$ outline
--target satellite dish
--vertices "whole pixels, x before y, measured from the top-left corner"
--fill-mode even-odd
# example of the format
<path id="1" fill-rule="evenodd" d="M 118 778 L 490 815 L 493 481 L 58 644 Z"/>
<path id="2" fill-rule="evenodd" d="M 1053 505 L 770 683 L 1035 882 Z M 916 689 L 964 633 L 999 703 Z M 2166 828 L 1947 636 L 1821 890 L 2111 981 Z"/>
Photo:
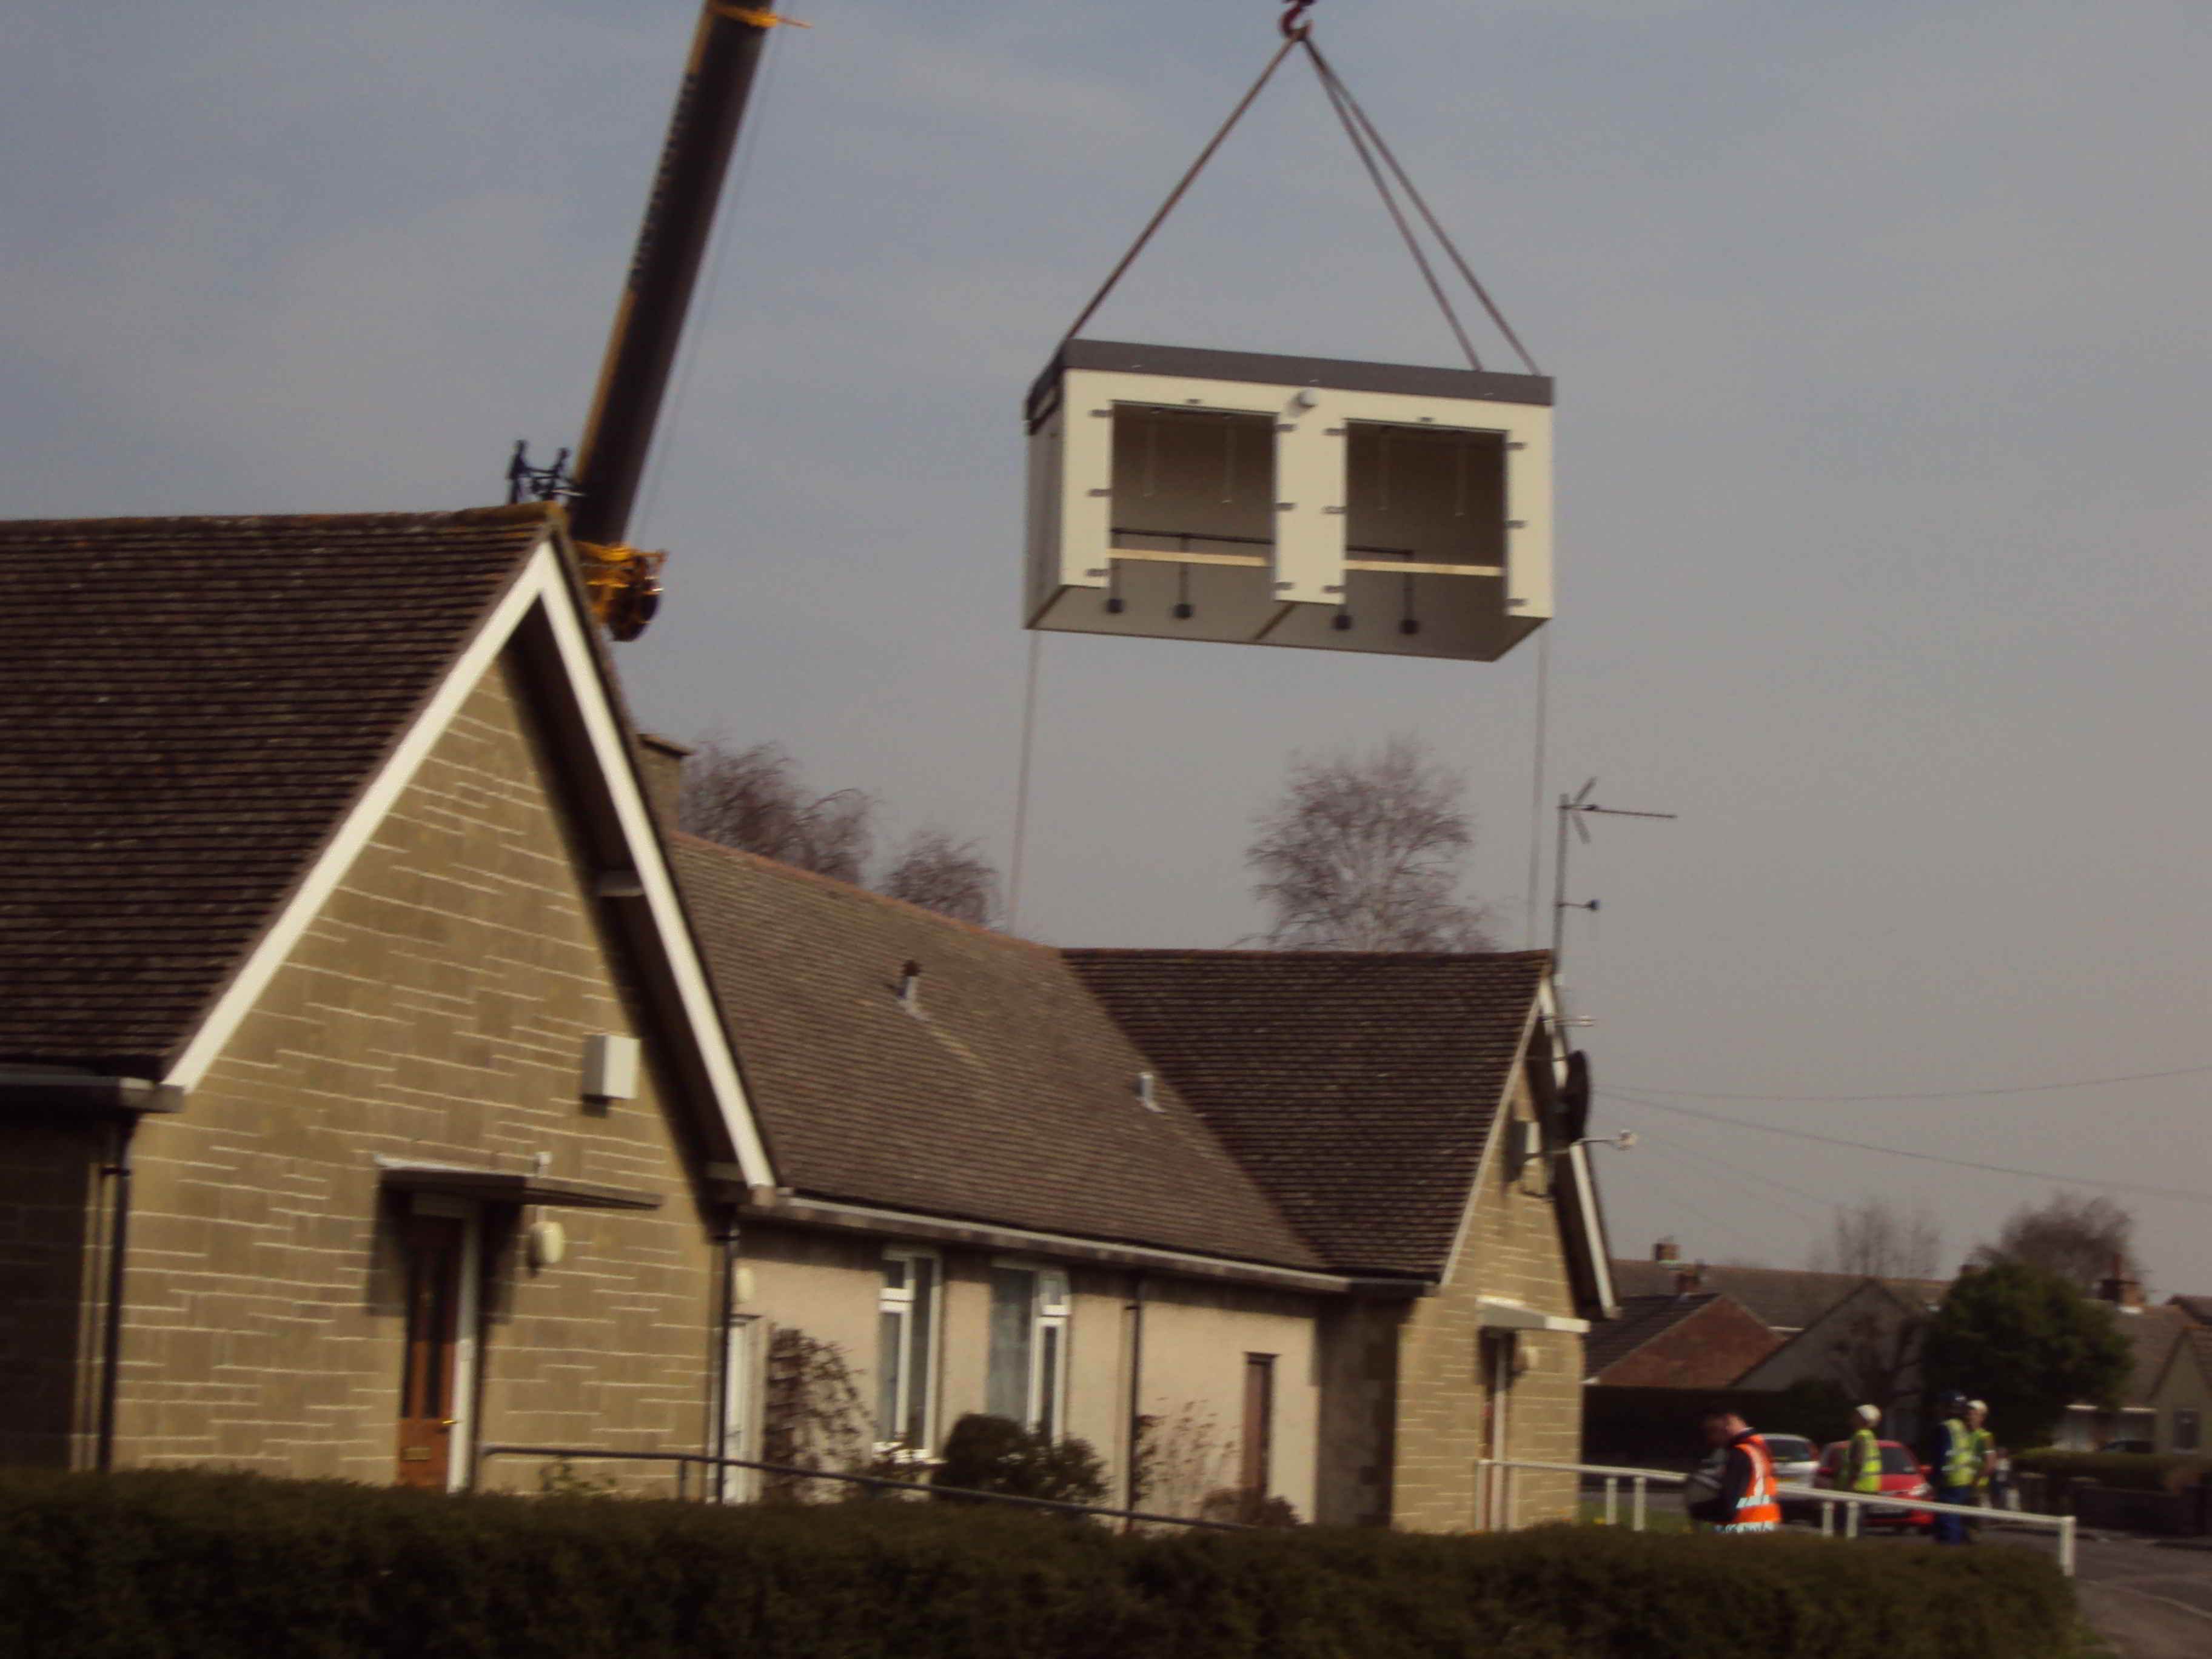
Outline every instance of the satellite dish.
<path id="1" fill-rule="evenodd" d="M 1559 1098 L 1565 1138 L 1569 1143 L 1583 1139 L 1586 1132 L 1591 1098 L 1591 1081 L 1588 1057 L 1584 1051 L 1574 1050 L 1566 1058 L 1566 1078 L 1559 1091 Z"/>

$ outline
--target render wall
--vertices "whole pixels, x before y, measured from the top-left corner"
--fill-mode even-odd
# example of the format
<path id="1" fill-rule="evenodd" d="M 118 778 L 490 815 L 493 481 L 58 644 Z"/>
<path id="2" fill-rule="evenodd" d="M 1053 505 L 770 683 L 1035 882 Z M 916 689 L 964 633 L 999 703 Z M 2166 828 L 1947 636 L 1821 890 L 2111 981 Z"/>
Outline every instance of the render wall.
<path id="1" fill-rule="evenodd" d="M 483 1209 L 482 1340 L 474 1429 L 480 1439 L 640 1449 L 704 1444 L 715 1284 L 711 1243 L 672 1131 L 657 1052 L 588 886 L 589 865 L 562 808 L 556 770 L 511 657 L 490 668 L 178 1115 L 150 1120 L 140 1134 L 118 1456 L 120 1464 L 211 1464 L 380 1482 L 393 1479 L 404 1284 L 398 1229 L 412 1200 L 380 1187 L 377 1156 L 548 1174 L 654 1193 L 665 1201 L 653 1212 L 559 1210 L 569 1250 L 561 1264 L 536 1272 L 525 1261 L 513 1206 Z M 580 1097 L 581 1048 L 592 1032 L 641 1036 L 647 1055 L 639 1098 L 594 1107 Z M 536 1484 L 535 1465 L 494 1464 L 493 1483 Z"/>
<path id="2" fill-rule="evenodd" d="M 1510 1516 L 1485 1517 L 1478 1504 L 1477 1461 L 1487 1452 L 1486 1417 L 1501 1406 L 1505 1418 L 1500 1454 L 1514 1459 L 1575 1462 L 1580 1455 L 1583 1337 L 1578 1334 L 1519 1331 L 1512 1337 L 1519 1371 L 1496 1401 L 1481 1376 L 1481 1296 L 1498 1298 L 1560 1317 L 1577 1316 L 1560 1224 L 1547 1182 L 1548 1158 L 1516 1170 L 1507 1150 L 1519 1137 L 1508 1123 L 1533 1118 L 1531 1102 L 1522 1087 L 1494 1130 L 1461 1243 L 1442 1288 L 1410 1306 L 1400 1346 L 1392 1518 L 1398 1526 L 1419 1530 L 1467 1530 L 1490 1520 L 1516 1526 L 1574 1515 L 1575 1477 L 1522 1471 L 1516 1475 Z"/>
<path id="3" fill-rule="evenodd" d="M 1317 1297 L 1149 1274 L 1145 1285 L 1141 1410 L 1155 1419 L 1155 1478 L 1140 1506 L 1194 1515 L 1208 1493 L 1237 1483 L 1246 1356 L 1274 1355 L 1274 1413 L 1270 1489 L 1310 1519 L 1314 1514 L 1322 1389 Z M 1088 1441 L 1107 1468 L 1110 1504 L 1127 1503 L 1134 1275 L 1125 1270 L 950 1246 L 930 1246 L 939 1257 L 943 1285 L 934 1330 L 933 1452 L 960 1415 L 987 1409 L 989 1346 L 989 1270 L 994 1261 L 1060 1267 L 1070 1274 L 1066 1432 Z M 744 1314 L 758 1321 L 761 1353 L 793 1355 L 794 1334 L 804 1337 L 817 1355 L 806 1415 L 825 1407 L 853 1414 L 846 1444 L 875 1436 L 883 1250 L 897 1238 L 831 1233 L 751 1220 L 744 1230 Z M 744 1433 L 762 1446 L 779 1444 L 775 1413 L 794 1409 L 764 1370 L 757 1412 Z M 835 1349 L 833 1366 L 823 1364 L 819 1345 Z"/>

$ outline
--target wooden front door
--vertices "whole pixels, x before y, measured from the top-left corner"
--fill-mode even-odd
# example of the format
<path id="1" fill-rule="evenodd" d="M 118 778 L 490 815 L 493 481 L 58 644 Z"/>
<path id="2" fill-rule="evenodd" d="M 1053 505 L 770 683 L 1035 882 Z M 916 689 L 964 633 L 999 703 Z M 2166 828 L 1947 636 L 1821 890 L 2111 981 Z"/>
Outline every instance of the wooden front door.
<path id="1" fill-rule="evenodd" d="M 453 1431 L 460 1413 L 456 1395 L 466 1224 L 458 1218 L 416 1215 L 404 1224 L 408 1277 L 404 1354 L 398 1429 L 397 1480 L 399 1485 L 444 1490 L 449 1483 Z"/>

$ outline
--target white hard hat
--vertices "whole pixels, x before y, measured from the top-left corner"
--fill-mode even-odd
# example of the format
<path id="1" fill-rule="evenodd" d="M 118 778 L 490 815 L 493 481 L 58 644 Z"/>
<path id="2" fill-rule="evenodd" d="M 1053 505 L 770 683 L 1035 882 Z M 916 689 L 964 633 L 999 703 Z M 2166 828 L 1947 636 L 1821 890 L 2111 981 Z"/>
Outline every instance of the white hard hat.
<path id="1" fill-rule="evenodd" d="M 1968 1401 L 1969 1409 L 1986 1414 L 1990 1410 L 1985 1401 L 1977 1399 Z"/>
<path id="2" fill-rule="evenodd" d="M 1881 1415 L 1880 1408 L 1871 1404 L 1861 1404 L 1855 1408 L 1856 1415 L 1865 1423 L 1870 1425 L 1879 1421 Z"/>

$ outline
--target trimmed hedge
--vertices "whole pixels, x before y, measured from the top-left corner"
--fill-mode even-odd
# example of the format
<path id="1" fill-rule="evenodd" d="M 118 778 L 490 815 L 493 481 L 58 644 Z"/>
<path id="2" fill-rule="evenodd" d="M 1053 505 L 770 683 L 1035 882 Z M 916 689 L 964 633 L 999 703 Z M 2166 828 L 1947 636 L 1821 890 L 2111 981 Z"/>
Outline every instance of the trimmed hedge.
<path id="1" fill-rule="evenodd" d="M 2212 1458 L 2193 1454 L 2154 1454 L 2076 1451 L 2044 1449 L 2018 1454 L 2014 1460 L 2015 1470 L 2044 1474 L 2059 1491 L 2075 1480 L 2092 1479 L 2107 1487 L 2140 1492 L 2180 1492 L 2212 1474 Z"/>
<path id="2" fill-rule="evenodd" d="M 111 1476 L 14 1474 L 0 1480 L 0 1654 L 85 1659 L 1437 1659 L 1462 1655 L 1530 1659 L 2057 1659 L 2071 1652 L 2071 1589 L 2043 1556 L 2001 1546 L 1950 1551 L 1793 1537 L 1661 1536 L 1570 1526 L 1480 1538 L 1327 1529 L 1131 1537 L 1028 1515 L 898 1503 L 723 1510 L 663 1502 L 434 1495 L 342 1484 L 180 1472 Z"/>

